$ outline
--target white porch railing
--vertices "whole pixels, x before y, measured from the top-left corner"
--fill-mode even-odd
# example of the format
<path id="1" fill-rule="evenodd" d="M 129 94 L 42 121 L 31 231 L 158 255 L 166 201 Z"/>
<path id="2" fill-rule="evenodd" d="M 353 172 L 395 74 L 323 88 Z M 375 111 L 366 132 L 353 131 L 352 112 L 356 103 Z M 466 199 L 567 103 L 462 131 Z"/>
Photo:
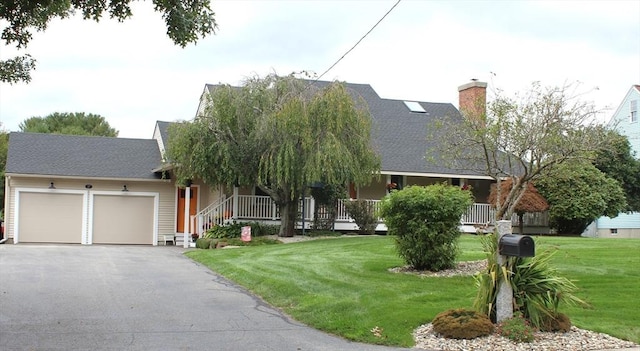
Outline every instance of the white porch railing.
<path id="1" fill-rule="evenodd" d="M 279 221 L 280 217 L 279 208 L 269 196 L 237 195 L 237 211 L 234 213 L 234 197 L 232 196 L 222 201 L 214 203 L 196 214 L 198 233 L 201 234 L 216 225 L 222 225 L 232 220 Z M 489 204 L 474 203 L 461 218 L 461 225 L 489 226 L 494 224 L 495 212 Z M 523 219 L 525 226 L 546 226 L 548 222 L 548 213 L 526 213 Z M 348 214 L 345 207 L 345 203 L 348 199 L 339 199 L 337 206 L 336 223 L 355 222 Z M 313 221 L 315 201 L 312 197 L 307 197 L 304 204 L 305 220 L 308 224 Z M 381 200 L 365 200 L 372 203 L 376 213 L 379 209 Z M 513 215 L 512 220 L 514 226 L 518 226 L 518 215 Z M 302 200 L 298 210 L 302 211 Z M 377 220 L 382 223 L 382 218 Z"/>
<path id="2" fill-rule="evenodd" d="M 495 214 L 494 211 L 489 204 L 479 203 L 473 203 L 469 208 L 466 213 L 462 216 L 461 220 L 461 224 L 466 225 L 488 225 L 494 223 Z"/>
<path id="3" fill-rule="evenodd" d="M 197 224 L 197 233 L 201 235 L 209 229 L 218 225 L 222 225 L 231 218 L 233 217 L 233 196 L 219 202 L 215 202 L 205 208 L 196 214 Z"/>
<path id="4" fill-rule="evenodd" d="M 346 199 L 338 199 L 336 222 L 355 222 L 349 215 L 346 209 L 345 203 L 352 200 Z M 364 200 L 372 204 L 374 209 L 374 213 L 378 213 L 380 206 L 381 200 Z M 378 222 L 382 222 L 382 218 L 378 218 Z"/>

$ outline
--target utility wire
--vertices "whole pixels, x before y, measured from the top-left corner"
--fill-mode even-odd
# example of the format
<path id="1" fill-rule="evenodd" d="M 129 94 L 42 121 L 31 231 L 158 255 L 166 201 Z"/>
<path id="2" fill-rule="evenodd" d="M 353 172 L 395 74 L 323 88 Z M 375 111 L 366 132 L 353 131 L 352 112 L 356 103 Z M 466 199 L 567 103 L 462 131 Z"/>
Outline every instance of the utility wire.
<path id="1" fill-rule="evenodd" d="M 377 22 L 374 26 L 361 37 L 353 46 L 334 63 L 310 84 L 311 85 L 318 81 L 326 74 L 332 69 L 353 50 L 359 45 L 361 41 L 370 34 L 394 9 L 402 0 L 398 0 Z"/>

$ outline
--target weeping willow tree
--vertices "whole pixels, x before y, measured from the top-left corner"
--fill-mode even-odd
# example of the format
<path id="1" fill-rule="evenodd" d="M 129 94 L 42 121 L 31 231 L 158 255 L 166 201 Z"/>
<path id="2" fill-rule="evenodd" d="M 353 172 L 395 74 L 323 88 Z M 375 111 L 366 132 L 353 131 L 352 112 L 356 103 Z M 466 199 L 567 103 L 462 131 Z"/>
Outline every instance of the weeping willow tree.
<path id="1" fill-rule="evenodd" d="M 342 83 L 333 82 L 321 88 L 306 81 L 290 76 L 269 75 L 265 77 L 247 78 L 239 88 L 221 84 L 209 92 L 205 109 L 192 121 L 175 124 L 170 130 L 167 156 L 176 166 L 176 174 L 179 180 L 200 178 L 210 186 L 223 185 L 257 186 L 271 197 L 280 208 L 281 222 L 280 236 L 293 236 L 300 195 L 306 186 L 319 181 L 329 184 L 345 184 L 350 181 L 363 186 L 372 180 L 372 174 L 379 171 L 380 159 L 371 148 L 371 118 L 364 100 L 353 97 Z"/>

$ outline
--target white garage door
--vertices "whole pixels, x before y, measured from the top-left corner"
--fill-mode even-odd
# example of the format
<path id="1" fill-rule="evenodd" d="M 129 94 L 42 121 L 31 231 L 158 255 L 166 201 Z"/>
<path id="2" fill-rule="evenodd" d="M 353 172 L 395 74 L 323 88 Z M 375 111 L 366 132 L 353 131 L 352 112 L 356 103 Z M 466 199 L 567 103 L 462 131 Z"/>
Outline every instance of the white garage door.
<path id="1" fill-rule="evenodd" d="M 83 194 L 38 193 L 20 192 L 19 197 L 18 222 L 18 242 L 59 243 L 81 243 L 83 230 Z"/>
<path id="2" fill-rule="evenodd" d="M 93 200 L 93 210 L 92 243 L 97 244 L 153 244 L 154 234 L 154 197 L 150 196 L 106 195 L 94 195 Z"/>

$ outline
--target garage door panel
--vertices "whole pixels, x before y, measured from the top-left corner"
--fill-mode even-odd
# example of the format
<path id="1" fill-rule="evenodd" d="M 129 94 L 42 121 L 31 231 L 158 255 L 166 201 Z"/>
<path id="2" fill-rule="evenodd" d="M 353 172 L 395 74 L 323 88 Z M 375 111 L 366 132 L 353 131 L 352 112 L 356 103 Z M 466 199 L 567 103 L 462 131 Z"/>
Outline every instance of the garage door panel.
<path id="1" fill-rule="evenodd" d="M 83 226 L 83 194 L 77 194 L 45 193 L 37 193 L 21 192 L 19 196 L 19 219 L 18 217 L 19 228 L 18 237 L 20 242 L 59 243 L 81 243 L 82 239 Z"/>
<path id="2" fill-rule="evenodd" d="M 153 244 L 154 224 L 154 198 L 149 196 L 107 195 L 94 195 L 93 202 L 93 243 L 100 244 Z"/>

